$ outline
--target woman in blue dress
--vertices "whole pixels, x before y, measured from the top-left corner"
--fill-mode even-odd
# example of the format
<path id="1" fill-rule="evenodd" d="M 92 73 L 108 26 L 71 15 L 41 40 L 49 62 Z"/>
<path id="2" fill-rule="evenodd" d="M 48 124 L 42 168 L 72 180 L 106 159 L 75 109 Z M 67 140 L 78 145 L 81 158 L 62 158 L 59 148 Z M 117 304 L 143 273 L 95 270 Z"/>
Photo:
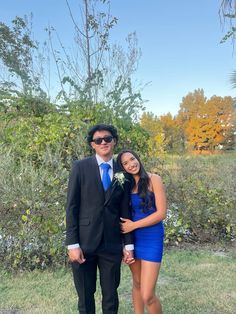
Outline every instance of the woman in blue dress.
<path id="1" fill-rule="evenodd" d="M 131 175 L 133 183 L 131 193 L 132 220 L 125 219 L 121 218 L 122 222 L 121 227 L 123 233 L 127 233 L 133 231 L 134 235 L 134 250 L 135 262 L 128 263 L 132 273 L 133 282 L 132 293 L 134 309 L 135 314 L 143 314 L 145 306 L 149 314 L 157 314 L 162 313 L 161 302 L 155 293 L 155 289 L 161 264 L 163 252 L 164 230 L 163 221 L 166 217 L 166 198 L 165 189 L 160 176 L 146 172 L 137 154 L 130 150 L 124 150 L 118 155 L 117 160 L 123 170 Z"/>

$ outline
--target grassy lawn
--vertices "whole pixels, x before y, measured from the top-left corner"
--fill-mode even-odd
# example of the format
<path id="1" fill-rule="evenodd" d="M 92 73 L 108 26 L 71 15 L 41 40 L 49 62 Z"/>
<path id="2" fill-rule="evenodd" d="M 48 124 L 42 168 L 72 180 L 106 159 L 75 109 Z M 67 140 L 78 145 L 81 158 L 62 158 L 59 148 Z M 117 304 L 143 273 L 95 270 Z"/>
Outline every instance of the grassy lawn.
<path id="1" fill-rule="evenodd" d="M 231 314 L 236 313 L 236 253 L 235 249 L 231 249 L 225 252 L 210 250 L 190 249 L 176 249 L 166 250 L 157 287 L 157 292 L 160 296 L 165 314 Z M 70 270 L 63 269 L 55 271 L 46 271 L 42 272 L 38 271 L 21 273 L 13 275 L 0 271 L 0 313 L 23 313 L 58 314 L 77 313 L 77 298 L 73 284 Z M 123 265 L 121 284 L 119 289 L 120 301 L 120 314 L 129 314 L 133 313 L 131 298 L 131 279 L 129 270 L 127 266 Z M 100 301 L 101 301 L 99 288 L 96 295 L 97 305 L 97 314 L 101 313 Z"/>

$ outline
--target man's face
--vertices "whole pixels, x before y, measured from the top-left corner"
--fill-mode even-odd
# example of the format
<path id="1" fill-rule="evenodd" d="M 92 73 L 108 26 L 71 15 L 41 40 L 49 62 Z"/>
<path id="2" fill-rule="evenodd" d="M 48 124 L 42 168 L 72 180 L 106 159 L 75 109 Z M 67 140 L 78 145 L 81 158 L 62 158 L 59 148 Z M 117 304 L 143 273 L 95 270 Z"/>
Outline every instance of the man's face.
<path id="1" fill-rule="evenodd" d="M 104 158 L 108 160 L 111 159 L 113 153 L 113 149 L 116 143 L 116 141 L 112 136 L 110 132 L 105 130 L 101 130 L 103 131 L 96 131 L 93 136 L 93 141 L 91 142 L 91 146 L 100 157 L 104 159 Z"/>

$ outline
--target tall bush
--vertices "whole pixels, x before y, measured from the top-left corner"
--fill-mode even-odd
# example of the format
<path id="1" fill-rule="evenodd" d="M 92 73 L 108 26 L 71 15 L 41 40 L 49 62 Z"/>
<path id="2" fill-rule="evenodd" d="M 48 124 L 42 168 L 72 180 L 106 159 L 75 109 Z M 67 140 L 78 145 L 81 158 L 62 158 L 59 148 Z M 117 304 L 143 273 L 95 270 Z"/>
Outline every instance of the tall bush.
<path id="1" fill-rule="evenodd" d="M 47 152 L 41 165 L 36 168 L 32 162 L 28 160 L 21 160 L 17 163 L 12 155 L 8 153 L 1 154 L 0 178 L 1 176 L 0 187 L 1 198 L 0 211 L 0 258 L 3 265 L 8 268 L 26 269 L 43 268 L 49 265 L 57 265 L 63 263 L 65 256 L 64 238 L 65 222 L 65 212 L 64 208 L 66 196 L 66 191 L 68 172 L 60 160 L 59 156 Z"/>

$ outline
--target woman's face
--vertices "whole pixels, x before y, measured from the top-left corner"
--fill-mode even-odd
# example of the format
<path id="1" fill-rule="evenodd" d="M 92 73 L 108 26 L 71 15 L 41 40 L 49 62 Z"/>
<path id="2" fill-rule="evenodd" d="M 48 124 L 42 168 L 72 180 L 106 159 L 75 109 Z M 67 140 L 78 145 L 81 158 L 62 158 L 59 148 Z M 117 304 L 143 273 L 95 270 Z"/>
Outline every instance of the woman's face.
<path id="1" fill-rule="evenodd" d="M 140 170 L 140 164 L 139 162 L 136 158 L 132 153 L 127 152 L 123 154 L 122 154 L 121 158 L 121 162 L 124 169 L 127 173 L 134 175 L 138 174 Z"/>

